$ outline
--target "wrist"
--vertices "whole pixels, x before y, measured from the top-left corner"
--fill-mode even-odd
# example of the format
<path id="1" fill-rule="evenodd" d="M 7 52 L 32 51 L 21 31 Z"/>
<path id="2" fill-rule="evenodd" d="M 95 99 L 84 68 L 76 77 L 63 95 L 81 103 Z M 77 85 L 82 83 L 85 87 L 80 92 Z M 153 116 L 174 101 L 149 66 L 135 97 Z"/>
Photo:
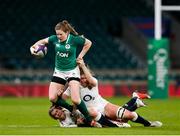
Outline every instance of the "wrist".
<path id="1" fill-rule="evenodd" d="M 85 65 L 83 64 L 82 63 L 80 67 L 82 68 L 85 68 Z"/>

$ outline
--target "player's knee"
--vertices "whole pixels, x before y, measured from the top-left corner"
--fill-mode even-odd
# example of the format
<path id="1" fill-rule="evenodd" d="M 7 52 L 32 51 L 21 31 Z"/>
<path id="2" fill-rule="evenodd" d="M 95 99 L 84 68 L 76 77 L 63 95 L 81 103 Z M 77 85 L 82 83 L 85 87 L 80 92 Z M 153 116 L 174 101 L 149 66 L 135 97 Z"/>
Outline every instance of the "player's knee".
<path id="1" fill-rule="evenodd" d="M 88 108 L 88 111 L 91 117 L 92 116 L 93 118 L 97 117 L 98 113 L 94 108 Z"/>
<path id="2" fill-rule="evenodd" d="M 131 117 L 133 118 L 129 119 L 133 121 L 137 120 L 138 116 L 139 115 L 135 112 L 131 112 Z"/>
<path id="3" fill-rule="evenodd" d="M 131 112 L 127 110 L 125 110 L 124 113 L 123 119 L 133 120 L 131 119 L 135 118 L 135 116 L 134 112 Z"/>
<path id="4" fill-rule="evenodd" d="M 76 105 L 79 105 L 81 101 L 80 99 L 72 99 L 72 103 Z"/>
<path id="5" fill-rule="evenodd" d="M 49 100 L 52 102 L 56 102 L 57 101 L 57 97 L 55 96 L 49 96 Z"/>

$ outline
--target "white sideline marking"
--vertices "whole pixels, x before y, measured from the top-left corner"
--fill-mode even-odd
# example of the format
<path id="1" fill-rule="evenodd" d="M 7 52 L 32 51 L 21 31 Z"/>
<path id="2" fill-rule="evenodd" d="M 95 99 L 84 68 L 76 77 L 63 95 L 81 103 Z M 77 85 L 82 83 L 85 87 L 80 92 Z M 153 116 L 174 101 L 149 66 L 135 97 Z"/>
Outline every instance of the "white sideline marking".
<path id="1" fill-rule="evenodd" d="M 0 125 L 0 128 L 36 128 L 49 127 L 58 127 L 59 125 L 46 126 L 44 125 Z"/>

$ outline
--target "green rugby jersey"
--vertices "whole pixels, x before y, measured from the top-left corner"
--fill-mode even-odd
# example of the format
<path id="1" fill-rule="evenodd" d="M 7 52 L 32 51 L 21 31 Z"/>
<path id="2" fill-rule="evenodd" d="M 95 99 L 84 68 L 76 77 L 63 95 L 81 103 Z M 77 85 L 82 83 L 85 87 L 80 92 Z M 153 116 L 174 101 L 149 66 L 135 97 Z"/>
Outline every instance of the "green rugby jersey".
<path id="1" fill-rule="evenodd" d="M 66 71 L 74 69 L 77 65 L 76 60 L 76 52 L 77 46 L 83 46 L 85 42 L 85 38 L 78 36 L 74 36 L 76 35 L 69 34 L 66 41 L 60 42 L 56 35 L 53 35 L 48 38 L 49 45 L 50 44 L 56 45 L 55 46 L 55 54 L 56 52 L 55 61 L 55 67 L 57 70 Z"/>

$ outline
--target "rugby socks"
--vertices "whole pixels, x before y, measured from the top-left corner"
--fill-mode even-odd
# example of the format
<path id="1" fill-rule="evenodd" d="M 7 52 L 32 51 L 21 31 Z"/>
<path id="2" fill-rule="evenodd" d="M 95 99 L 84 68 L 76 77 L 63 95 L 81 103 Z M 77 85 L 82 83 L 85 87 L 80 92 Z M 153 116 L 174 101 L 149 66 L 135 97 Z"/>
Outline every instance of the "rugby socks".
<path id="1" fill-rule="evenodd" d="M 125 103 L 122 107 L 130 111 L 135 111 L 137 108 L 137 104 L 136 103 L 137 97 L 133 97 L 135 98 L 131 98 L 130 101 L 129 100 L 126 104 Z"/>
<path id="2" fill-rule="evenodd" d="M 73 106 L 69 104 L 64 100 L 62 98 L 58 97 L 58 99 L 55 104 L 59 106 L 63 107 L 67 109 L 71 112 L 73 111 Z"/>
<path id="3" fill-rule="evenodd" d="M 79 110 L 84 116 L 85 117 L 87 122 L 90 123 L 91 123 L 92 119 L 91 116 L 90 116 L 86 106 L 84 102 L 81 100 L 80 104 L 76 105 Z"/>
<path id="4" fill-rule="evenodd" d="M 105 127 L 118 127 L 118 126 L 110 121 L 106 118 L 100 113 L 98 113 L 97 117 L 95 119 L 96 121 Z"/>
<path id="5" fill-rule="evenodd" d="M 142 124 L 145 126 L 150 126 L 151 124 L 151 123 L 142 117 L 137 114 L 136 112 L 131 112 L 136 116 L 131 120 L 134 122 Z"/>

